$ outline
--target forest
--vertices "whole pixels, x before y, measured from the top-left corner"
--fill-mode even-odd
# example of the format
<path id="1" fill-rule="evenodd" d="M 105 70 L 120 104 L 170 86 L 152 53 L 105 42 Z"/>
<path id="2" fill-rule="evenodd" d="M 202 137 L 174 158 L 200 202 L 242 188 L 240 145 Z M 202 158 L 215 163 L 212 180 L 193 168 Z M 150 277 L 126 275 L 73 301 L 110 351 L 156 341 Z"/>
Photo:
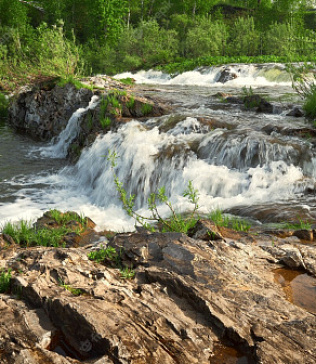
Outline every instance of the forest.
<path id="1" fill-rule="evenodd" d="M 315 57 L 315 44 L 316 14 L 314 1 L 282 0 L 132 0 L 39 0 L 35 1 L 19 0 L 0 0 L 0 87 L 4 90 L 10 90 L 21 84 L 43 76 L 59 76 L 64 77 L 102 73 L 110 75 L 127 70 L 148 69 L 154 67 L 163 68 L 170 72 L 175 72 L 192 69 L 196 66 L 229 63 L 309 61 Z"/>

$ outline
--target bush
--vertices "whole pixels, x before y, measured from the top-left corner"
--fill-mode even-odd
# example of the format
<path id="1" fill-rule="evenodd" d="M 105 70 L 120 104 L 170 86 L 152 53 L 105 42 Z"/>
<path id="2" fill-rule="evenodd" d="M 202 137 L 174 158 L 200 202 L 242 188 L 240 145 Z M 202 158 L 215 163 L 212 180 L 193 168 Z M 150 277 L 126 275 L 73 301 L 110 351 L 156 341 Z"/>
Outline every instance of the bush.
<path id="1" fill-rule="evenodd" d="M 6 117 L 8 113 L 8 110 L 9 102 L 7 98 L 4 94 L 0 92 L 0 118 Z"/>
<path id="2" fill-rule="evenodd" d="M 301 97 L 304 101 L 303 108 L 307 116 L 315 120 L 316 118 L 316 75 L 315 73 L 316 63 L 306 63 L 299 67 L 291 65 L 288 66 L 288 71 L 291 77 L 292 82 L 292 86 L 294 89 Z"/>
<path id="3" fill-rule="evenodd" d="M 226 45 L 228 37 L 228 33 L 225 25 L 221 20 L 212 22 L 211 18 L 205 17 L 200 17 L 195 27 L 189 30 L 188 33 L 186 43 L 186 53 L 193 57 L 210 56 L 215 56 L 224 55 L 226 50 Z"/>
<path id="4" fill-rule="evenodd" d="M 259 54 L 259 32 L 255 29 L 255 25 L 253 17 L 249 17 L 245 18 L 240 17 L 236 21 L 233 28 L 232 28 L 229 52 L 230 55 L 242 55 L 253 56 Z"/>

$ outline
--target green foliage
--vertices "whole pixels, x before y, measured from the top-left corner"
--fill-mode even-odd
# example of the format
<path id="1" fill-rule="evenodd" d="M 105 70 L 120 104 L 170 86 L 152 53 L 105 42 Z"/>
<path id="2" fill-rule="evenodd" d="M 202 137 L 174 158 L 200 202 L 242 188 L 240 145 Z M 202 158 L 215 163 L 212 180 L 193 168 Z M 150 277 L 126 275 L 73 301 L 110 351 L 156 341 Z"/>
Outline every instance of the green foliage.
<path id="1" fill-rule="evenodd" d="M 109 246 L 105 247 L 105 246 L 97 251 L 93 251 L 88 254 L 88 258 L 99 263 L 111 262 L 115 264 L 115 267 L 119 269 L 120 270 L 120 274 L 122 279 L 133 279 L 135 276 L 135 271 L 131 268 L 133 267 L 129 267 L 122 265 L 121 258 L 121 251 L 119 255 L 116 250 L 113 247 Z"/>
<path id="2" fill-rule="evenodd" d="M 142 104 L 141 109 L 143 115 L 145 116 L 151 113 L 153 109 L 153 106 L 150 104 L 144 103 L 146 104 Z"/>
<path id="3" fill-rule="evenodd" d="M 125 85 L 129 85 L 130 86 L 135 84 L 135 83 L 134 79 L 130 78 L 123 78 L 118 80 Z"/>
<path id="4" fill-rule="evenodd" d="M 108 128 L 111 124 L 112 122 L 110 118 L 108 117 L 101 117 L 100 120 L 100 124 L 103 129 L 104 129 Z"/>
<path id="5" fill-rule="evenodd" d="M 4 94 L 0 92 L 0 118 L 5 117 L 7 116 L 8 112 L 9 101 L 8 100 L 5 94 Z"/>
<path id="6" fill-rule="evenodd" d="M 65 224 L 71 221 L 78 221 L 83 226 L 85 226 L 86 222 L 85 218 L 81 217 L 78 218 L 77 214 L 72 214 L 72 213 L 60 215 L 56 210 L 51 210 L 56 218 L 56 222 L 59 221 L 63 225 L 59 227 L 49 229 L 43 228 L 38 228 L 34 227 L 28 222 L 24 220 L 20 221 L 19 225 L 16 225 L 9 222 L 5 224 L 2 230 L 3 233 L 11 236 L 14 241 L 18 244 L 24 247 L 33 246 L 50 246 L 57 247 L 64 246 L 64 238 L 68 233 L 73 232 L 80 234 L 82 230 L 82 227 L 78 227 L 75 231 L 70 227 L 68 228 Z"/>
<path id="7" fill-rule="evenodd" d="M 93 87 L 87 86 L 89 85 L 84 84 L 77 79 L 75 79 L 73 75 L 71 75 L 65 78 L 61 78 L 57 83 L 58 86 L 63 87 L 68 84 L 72 84 L 78 90 L 83 89 L 81 88 L 91 89 L 92 91 Z"/>
<path id="8" fill-rule="evenodd" d="M 300 218 L 298 218 L 299 222 L 295 223 L 296 222 L 289 222 L 285 223 L 284 227 L 287 229 L 294 230 L 310 230 L 311 228 L 311 223 L 307 221 L 304 221 Z"/>
<path id="9" fill-rule="evenodd" d="M 11 273 L 11 269 L 10 269 L 6 272 L 3 270 L 0 271 L 0 293 L 7 293 L 10 291 Z"/>
<path id="10" fill-rule="evenodd" d="M 19 85 L 37 80 L 47 76 L 59 76 L 65 78 L 83 73 L 87 75 L 99 73 L 113 74 L 127 70 L 134 70 L 171 64 L 167 69 L 176 72 L 192 69 L 196 67 L 227 63 L 270 62 L 287 62 L 289 57 L 293 61 L 313 61 L 316 52 L 315 41 L 316 18 L 306 11 L 308 5 L 308 1 L 286 0 L 273 1 L 269 0 L 228 0 L 224 1 L 214 0 L 198 1 L 194 0 L 176 1 L 96 0 L 92 2 L 88 0 L 40 0 L 36 1 L 0 0 L 0 84 L 4 90 L 15 90 Z M 241 7 L 243 11 L 221 14 L 221 9 L 227 9 L 228 5 Z M 132 82 L 130 79 L 125 81 L 129 86 Z M 255 62 L 251 57 L 259 57 Z"/>
<path id="11" fill-rule="evenodd" d="M 129 267 L 124 267 L 124 268 L 120 270 L 121 278 L 124 279 L 133 279 L 135 276 L 135 272 L 133 268 Z"/>
<path id="12" fill-rule="evenodd" d="M 64 213 L 58 210 L 54 209 L 53 209 L 49 211 L 50 216 L 60 225 L 64 225 L 72 221 L 76 221 L 80 223 L 82 226 L 86 227 L 87 223 L 87 218 L 82 215 L 83 214 L 78 215 L 77 213 L 69 211 Z"/>
<path id="13" fill-rule="evenodd" d="M 71 287 L 71 286 L 66 284 L 62 281 L 60 279 L 60 284 L 58 284 L 66 290 L 73 294 L 75 296 L 79 296 L 84 293 L 81 289 Z"/>
<path id="14" fill-rule="evenodd" d="M 135 98 L 132 96 L 131 95 L 129 99 L 126 104 L 126 105 L 130 110 L 134 109 L 135 103 Z"/>
<path id="15" fill-rule="evenodd" d="M 186 42 L 186 54 L 193 57 L 208 56 L 218 56 L 225 55 L 226 49 L 226 45 L 228 37 L 228 33 L 226 25 L 221 20 L 217 21 L 212 21 L 211 17 L 199 17 L 196 25 L 189 30 L 187 35 Z"/>
<path id="16" fill-rule="evenodd" d="M 316 63 L 306 63 L 299 66 L 288 64 L 288 71 L 291 77 L 293 89 L 299 94 L 304 101 L 303 108 L 307 116 L 314 120 L 316 119 L 316 75 L 314 71 L 316 66 Z"/>
<path id="17" fill-rule="evenodd" d="M 218 226 L 226 227 L 231 228 L 237 231 L 241 231 L 246 232 L 250 230 L 251 226 L 246 220 L 238 218 L 225 216 L 220 209 L 214 209 L 209 215 L 209 219 L 211 220 Z"/>
<path id="18" fill-rule="evenodd" d="M 105 247 L 96 251 L 93 251 L 88 254 L 88 258 L 91 260 L 93 260 L 99 263 L 103 262 L 106 260 L 110 260 L 114 261 L 117 260 L 118 256 L 117 252 L 116 251 L 114 247 L 108 246 L 109 247 Z"/>
<path id="19" fill-rule="evenodd" d="M 239 17 L 235 22 L 232 32 L 233 38 L 233 42 L 230 43 L 229 52 L 230 55 L 245 55 L 249 56 L 258 55 L 259 45 L 259 34 L 255 27 L 255 25 L 253 17 L 249 17 L 245 18 Z"/>
<path id="20" fill-rule="evenodd" d="M 113 172 L 114 182 L 124 209 L 128 215 L 134 218 L 136 223 L 141 225 L 150 231 L 154 231 L 152 224 L 157 224 L 158 228 L 163 232 L 172 231 L 185 233 L 197 223 L 198 217 L 197 211 L 199 207 L 198 203 L 199 199 L 199 193 L 194 187 L 192 181 L 189 181 L 188 185 L 183 194 L 193 205 L 191 213 L 185 216 L 176 213 L 171 203 L 166 195 L 164 187 L 159 188 L 157 192 L 151 193 L 148 199 L 148 208 L 151 212 L 151 216 L 142 216 L 135 211 L 135 195 L 132 194 L 128 195 L 122 183 L 117 176 L 114 169 L 116 166 L 116 161 L 118 157 L 116 152 L 109 152 L 107 158 L 111 165 Z M 167 219 L 162 218 L 159 212 L 158 203 L 166 205 L 170 211 L 171 216 Z"/>

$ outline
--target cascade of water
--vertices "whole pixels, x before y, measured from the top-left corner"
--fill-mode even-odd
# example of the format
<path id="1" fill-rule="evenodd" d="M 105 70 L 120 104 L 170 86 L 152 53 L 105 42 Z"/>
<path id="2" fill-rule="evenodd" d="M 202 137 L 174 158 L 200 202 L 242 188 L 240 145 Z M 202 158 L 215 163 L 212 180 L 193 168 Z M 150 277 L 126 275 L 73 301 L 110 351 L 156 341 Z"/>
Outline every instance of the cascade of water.
<path id="1" fill-rule="evenodd" d="M 142 84 L 182 85 L 222 87 L 224 86 L 235 87 L 241 87 L 247 85 L 247 87 L 271 86 L 276 85 L 290 85 L 290 78 L 283 65 L 279 64 L 273 64 L 255 65 L 238 64 L 234 65 L 219 66 L 207 67 L 203 67 L 177 75 L 173 77 L 161 71 L 150 70 L 148 71 L 140 71 L 134 74 L 134 73 L 127 72 L 122 74 L 116 75 L 115 78 L 125 78 L 129 77 L 135 79 L 137 83 Z M 225 83 L 219 81 L 223 71 L 234 76 Z"/>
<path id="2" fill-rule="evenodd" d="M 288 198 L 295 193 L 303 192 L 307 185 L 301 168 L 290 163 L 292 158 L 285 158 L 290 154 L 285 145 L 275 149 L 271 140 L 261 141 L 263 151 L 249 147 L 249 153 L 259 153 L 260 157 L 257 164 L 241 162 L 240 168 L 223 165 L 223 161 L 239 160 L 245 146 L 241 143 L 227 151 L 227 156 L 222 156 L 221 163 L 214 163 L 215 159 L 210 156 L 200 157 L 190 148 L 191 142 L 206 146 L 211 138 L 215 139 L 224 134 L 223 130 L 212 132 L 205 134 L 199 133 L 198 122 L 195 118 L 187 118 L 184 122 L 180 122 L 166 133 L 160 133 L 158 127 L 150 129 L 136 121 L 131 122 L 123 126 L 116 133 L 112 132 L 98 138 L 92 146 L 83 152 L 77 166 L 76 179 L 81 187 L 88 193 L 94 204 L 101 206 L 119 203 L 113 179 L 113 174 L 110 164 L 104 156 L 110 151 L 116 151 L 119 157 L 115 172 L 128 192 L 136 195 L 136 207 L 144 208 L 149 193 L 164 185 L 168 194 L 177 208 L 183 211 L 190 207 L 181 195 L 190 179 L 201 194 L 201 203 L 206 211 L 217 206 L 225 208 L 235 205 L 269 201 L 274 198 L 279 200 Z M 188 123 L 196 127 L 188 129 Z M 181 125 L 186 125 L 180 134 Z M 208 152 L 212 155 L 212 147 Z M 251 141 L 250 137 L 246 144 Z"/>
<path id="3" fill-rule="evenodd" d="M 59 158 L 63 158 L 67 156 L 68 148 L 72 142 L 77 136 L 79 132 L 80 121 L 82 116 L 89 110 L 93 110 L 97 105 L 99 101 L 99 97 L 95 95 L 91 98 L 88 106 L 85 108 L 80 108 L 75 111 L 69 120 L 66 127 L 60 134 L 57 138 L 56 142 L 48 147 L 41 148 L 40 152 L 43 157 Z"/>

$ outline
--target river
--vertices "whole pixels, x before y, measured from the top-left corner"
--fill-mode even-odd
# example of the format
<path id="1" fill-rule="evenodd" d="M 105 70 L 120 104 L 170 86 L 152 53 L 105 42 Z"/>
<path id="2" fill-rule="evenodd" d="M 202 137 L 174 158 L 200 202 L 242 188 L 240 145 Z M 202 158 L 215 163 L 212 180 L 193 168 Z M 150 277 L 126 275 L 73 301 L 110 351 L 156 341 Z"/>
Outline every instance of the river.
<path id="1" fill-rule="evenodd" d="M 182 196 L 189 180 L 200 193 L 200 214 L 207 214 L 214 209 L 220 208 L 226 212 L 249 218 L 256 224 L 278 222 L 296 219 L 311 220 L 316 218 L 316 155 L 314 139 L 308 132 L 302 133 L 297 131 L 311 127 L 305 119 L 286 116 L 292 105 L 301 103 L 292 88 L 282 65 L 251 66 L 235 65 L 230 67 L 239 76 L 224 84 L 217 81 L 218 69 L 205 68 L 173 77 L 157 71 L 144 71 L 134 74 L 117 74 L 116 78 L 133 77 L 137 82 L 134 92 L 168 103 L 173 109 L 171 114 L 141 122 L 135 120 L 122 125 L 118 130 L 98 137 L 94 143 L 83 151 L 78 162 L 74 166 L 54 150 L 61 147 L 60 139 L 51 144 L 35 142 L 24 136 L 14 133 L 4 122 L 0 126 L 0 222 L 35 219 L 48 209 L 73 210 L 91 217 L 97 224 L 99 229 L 111 229 L 117 231 L 133 230 L 134 223 L 122 209 L 115 188 L 112 169 L 105 156 L 112 150 L 118 154 L 116 173 L 128 191 L 136 194 L 136 206 L 141 213 L 146 213 L 146 200 L 150 192 L 163 185 L 177 211 L 186 212 L 193 206 Z M 224 102 L 215 95 L 219 92 L 238 96 L 251 92 L 259 93 L 276 104 L 276 114 L 267 114 L 244 110 L 240 105 Z M 161 213 L 167 217 L 168 210 L 162 206 Z"/>

